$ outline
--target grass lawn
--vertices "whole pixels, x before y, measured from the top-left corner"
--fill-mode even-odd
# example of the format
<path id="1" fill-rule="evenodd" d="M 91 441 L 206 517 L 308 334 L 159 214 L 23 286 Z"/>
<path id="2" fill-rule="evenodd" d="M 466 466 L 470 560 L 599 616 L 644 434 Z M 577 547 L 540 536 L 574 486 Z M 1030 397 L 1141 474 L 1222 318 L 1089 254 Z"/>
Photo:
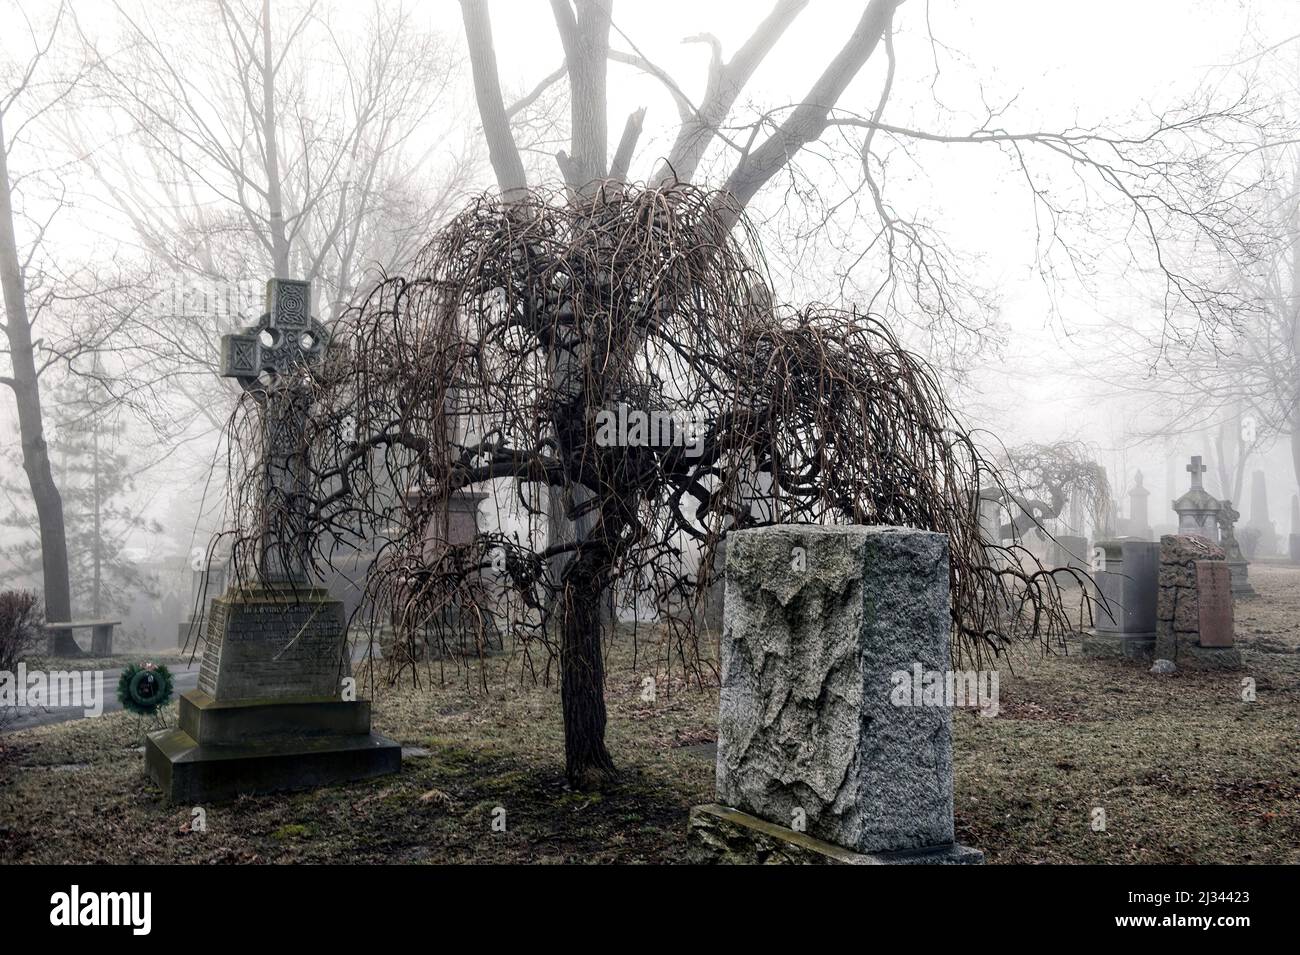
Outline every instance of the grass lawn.
<path id="1" fill-rule="evenodd" d="M 564 786 L 558 689 L 521 679 L 519 658 L 490 659 L 484 691 L 480 665 L 421 672 L 422 687 L 379 688 L 375 696 L 375 729 L 427 754 L 407 756 L 401 775 L 312 792 L 245 798 L 206 808 L 206 832 L 191 831 L 192 807 L 165 807 L 142 773 L 141 741 L 150 724 L 124 712 L 0 736 L 0 862 L 672 862 L 685 860 L 684 827 L 689 806 L 712 800 L 717 693 L 659 675 L 655 703 L 641 701 L 642 679 L 655 673 L 653 633 L 641 630 L 635 660 L 630 636 L 620 635 L 609 657 L 609 746 L 622 772 L 600 793 L 573 793 Z M 1261 597 L 1237 605 L 1237 635 L 1247 666 L 1242 673 L 1151 675 L 1140 666 L 1081 659 L 1076 648 L 1045 658 L 1026 648 L 1000 674 L 1000 714 L 992 719 L 958 711 L 954 726 L 958 841 L 983 849 L 990 862 L 1100 862 L 1123 863 L 1300 862 L 1300 567 L 1256 564 L 1250 574 Z M 1257 702 L 1242 702 L 1242 677 L 1255 679 Z M 1105 831 L 1092 830 L 1095 808 L 1105 809 Z M 492 829 L 496 808 L 505 809 L 505 832 Z"/>

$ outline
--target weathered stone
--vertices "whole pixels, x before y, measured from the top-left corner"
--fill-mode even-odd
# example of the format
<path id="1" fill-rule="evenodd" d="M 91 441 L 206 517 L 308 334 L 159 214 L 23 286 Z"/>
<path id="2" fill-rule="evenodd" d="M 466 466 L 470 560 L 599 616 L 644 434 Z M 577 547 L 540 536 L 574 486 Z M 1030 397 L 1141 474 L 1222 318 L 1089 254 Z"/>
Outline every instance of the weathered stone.
<path id="1" fill-rule="evenodd" d="M 1175 608 L 1173 620 L 1173 627 L 1175 631 L 1186 633 L 1196 633 L 1199 629 L 1199 620 L 1198 597 L 1196 588 L 1188 587 L 1179 587 L 1174 590 L 1175 596 Z"/>
<path id="2" fill-rule="evenodd" d="M 226 702 L 275 698 L 283 699 L 338 696 L 341 679 L 349 674 L 342 603 L 320 588 L 300 589 L 252 585 L 232 589 L 212 602 L 206 644 L 197 687 L 211 696 Z"/>
<path id="3" fill-rule="evenodd" d="M 1125 660 L 1133 660 L 1145 662 L 1151 660 L 1155 644 L 1154 636 L 1144 639 L 1138 639 L 1126 634 L 1092 631 L 1083 633 L 1081 644 L 1084 655 L 1090 658 L 1105 658 Z"/>
<path id="4" fill-rule="evenodd" d="M 914 664 L 940 672 L 948 670 L 949 622 L 947 538 L 937 533 L 886 527 L 824 527 L 801 525 L 751 529 L 728 536 L 717 781 L 719 802 L 785 826 L 802 813 L 808 835 L 860 852 L 918 849 L 953 842 L 951 714 L 947 707 L 893 706 L 891 673 L 911 671 Z"/>
<path id="5" fill-rule="evenodd" d="M 901 864 L 981 864 L 984 855 L 977 850 L 953 844 L 926 850 L 889 853 L 859 853 L 721 805 L 710 804 L 693 807 L 689 817 L 688 842 L 690 854 L 696 862 L 719 864 L 761 865 L 784 864 L 834 864 L 857 865 Z"/>
<path id="6" fill-rule="evenodd" d="M 1166 622 L 1173 624 L 1177 587 L 1163 587 L 1158 590 L 1157 601 L 1157 623 Z"/>
<path id="7" fill-rule="evenodd" d="M 1191 474 L 1191 485 L 1190 490 L 1172 502 L 1172 506 L 1179 517 L 1178 532 L 1179 536 L 1200 536 L 1210 541 L 1217 541 L 1219 534 L 1219 519 L 1221 503 L 1207 492 L 1202 486 L 1202 475 L 1207 469 L 1200 456 L 1194 456 L 1186 469 Z"/>
<path id="8" fill-rule="evenodd" d="M 1153 674 L 1171 674 L 1177 671 L 1177 665 L 1171 660 L 1166 659 L 1156 659 L 1149 671 Z"/>
<path id="9" fill-rule="evenodd" d="M 1179 664 L 1184 667 L 1207 670 L 1235 670 L 1243 667 L 1240 652 L 1237 647 L 1204 647 L 1195 643 L 1179 644 Z"/>
<path id="10" fill-rule="evenodd" d="M 1153 651 L 1156 659 L 1173 661 L 1179 667 L 1224 669 L 1240 667 L 1240 653 L 1229 645 L 1214 646 L 1204 645 L 1204 628 L 1211 626 L 1211 641 L 1223 641 L 1223 631 L 1231 632 L 1231 593 L 1227 591 L 1230 576 L 1221 547 L 1197 535 L 1166 535 L 1161 539 L 1160 588 L 1157 612 L 1157 634 Z M 1193 587 L 1179 586 L 1190 566 L 1195 583 Z M 1207 600 L 1214 604 L 1211 615 L 1215 622 L 1205 615 L 1202 603 Z M 1221 620 L 1226 608 L 1229 619 L 1226 624 Z M 1211 586 L 1217 586 L 1225 592 L 1211 591 Z M 1219 581 L 1217 585 L 1209 584 L 1211 577 Z"/>

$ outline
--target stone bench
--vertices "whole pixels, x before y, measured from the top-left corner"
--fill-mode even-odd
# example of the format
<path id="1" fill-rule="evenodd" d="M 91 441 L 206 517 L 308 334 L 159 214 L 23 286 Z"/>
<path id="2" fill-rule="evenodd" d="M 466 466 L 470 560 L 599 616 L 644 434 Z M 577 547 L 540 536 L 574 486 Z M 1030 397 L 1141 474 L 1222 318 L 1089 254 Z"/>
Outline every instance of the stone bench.
<path id="1" fill-rule="evenodd" d="M 92 632 L 91 643 L 91 654 L 95 656 L 108 656 L 112 655 L 113 627 L 121 625 L 122 621 L 118 620 L 76 620 L 78 621 L 46 622 L 43 629 L 48 633 L 90 628 Z"/>

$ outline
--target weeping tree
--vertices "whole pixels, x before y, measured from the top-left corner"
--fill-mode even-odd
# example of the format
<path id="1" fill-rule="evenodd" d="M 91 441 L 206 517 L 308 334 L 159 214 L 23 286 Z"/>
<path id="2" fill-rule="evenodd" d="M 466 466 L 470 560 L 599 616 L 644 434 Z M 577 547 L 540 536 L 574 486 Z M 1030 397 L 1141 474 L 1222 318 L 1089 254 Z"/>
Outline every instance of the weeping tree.
<path id="1" fill-rule="evenodd" d="M 1019 637 L 1058 638 L 1070 626 L 1050 574 L 992 558 L 977 519 L 980 488 L 1002 481 L 951 413 L 933 373 L 871 315 L 814 305 L 798 309 L 774 306 L 760 250 L 727 194 L 680 184 L 641 189 L 610 182 L 590 195 L 537 191 L 479 198 L 433 237 L 409 274 L 385 280 L 336 330 L 331 358 L 313 381 L 306 532 L 319 570 L 329 565 L 339 545 L 383 535 L 384 543 L 368 574 L 367 595 L 406 640 L 432 630 L 471 634 L 468 645 L 482 647 L 493 612 L 485 577 L 532 611 L 512 631 L 524 656 L 558 660 L 568 778 L 586 786 L 614 768 L 606 747 L 601 597 L 611 586 L 655 605 L 680 608 L 665 621 L 669 653 L 700 680 L 711 666 L 695 638 L 695 613 L 714 553 L 730 531 L 778 522 L 892 524 L 942 531 L 951 542 L 952 635 L 956 654 L 977 660 Z M 457 490 L 490 486 L 522 516 L 526 532 L 491 531 L 466 544 L 447 535 L 449 502 Z M 256 515 L 260 471 L 232 456 L 232 514 Z M 231 419 L 231 454 L 257 455 L 256 393 L 250 394 Z M 250 518 L 235 534 L 235 562 L 247 568 L 258 547 L 258 522 Z M 556 500 L 574 533 L 558 540 L 547 532 Z M 638 413 L 649 426 L 639 434 L 610 424 Z"/>
<path id="2" fill-rule="evenodd" d="M 1002 482 L 985 488 L 981 493 L 982 500 L 997 502 L 1008 521 L 999 528 L 1003 538 L 1019 539 L 1033 530 L 1045 531 L 1044 523 L 1059 518 L 1068 505 L 1074 503 L 1091 517 L 1095 526 L 1101 528 L 1106 525 L 1112 500 L 1111 491 L 1105 468 L 1095 460 L 1084 442 L 1065 440 L 1051 443 L 1029 442 L 1004 450 L 1002 457 Z"/>

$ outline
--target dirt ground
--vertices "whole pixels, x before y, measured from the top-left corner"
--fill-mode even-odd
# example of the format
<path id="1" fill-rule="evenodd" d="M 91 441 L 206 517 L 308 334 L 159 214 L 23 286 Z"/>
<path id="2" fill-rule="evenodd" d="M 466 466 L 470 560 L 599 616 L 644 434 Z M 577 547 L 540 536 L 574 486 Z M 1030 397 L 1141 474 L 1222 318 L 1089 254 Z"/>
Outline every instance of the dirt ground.
<path id="1" fill-rule="evenodd" d="M 311 792 L 256 797 L 205 807 L 207 831 L 196 831 L 192 806 L 166 807 L 142 773 L 141 739 L 153 724 L 124 712 L 0 737 L 0 862 L 683 862 L 687 809 L 712 798 L 718 691 L 689 685 L 656 663 L 656 636 L 643 628 L 636 638 L 621 633 L 609 654 L 609 746 L 620 768 L 619 779 L 598 793 L 575 793 L 564 786 L 558 689 L 521 676 L 520 658 L 495 658 L 482 665 L 421 673 L 421 687 L 380 688 L 375 695 L 375 729 L 422 752 L 407 754 L 401 775 Z M 1082 659 L 1076 643 L 1049 657 L 1025 647 L 1000 672 L 1000 713 L 994 718 L 959 710 L 954 723 L 956 825 L 959 841 L 984 849 L 989 862 L 1300 863 L 1300 567 L 1255 563 L 1250 576 L 1261 596 L 1237 604 L 1236 628 L 1247 669 L 1238 673 L 1182 673 L 1157 677 L 1138 665 Z M 643 680 L 656 675 L 656 700 L 642 700 Z M 1244 678 L 1254 679 L 1256 702 L 1242 700 Z"/>

